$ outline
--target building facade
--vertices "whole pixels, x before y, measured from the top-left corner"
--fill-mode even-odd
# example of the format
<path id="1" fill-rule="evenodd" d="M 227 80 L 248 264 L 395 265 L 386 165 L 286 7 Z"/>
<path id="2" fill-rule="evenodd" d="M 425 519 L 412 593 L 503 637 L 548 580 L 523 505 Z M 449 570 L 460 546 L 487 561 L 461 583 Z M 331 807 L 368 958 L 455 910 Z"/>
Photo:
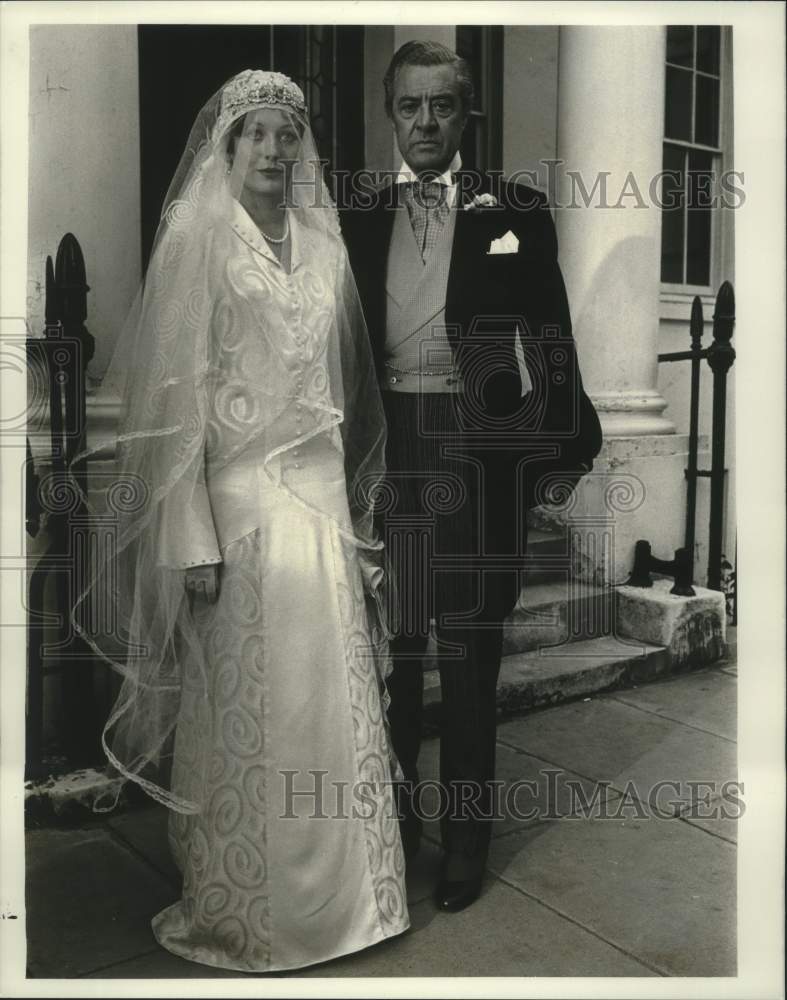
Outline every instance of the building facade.
<path id="1" fill-rule="evenodd" d="M 722 280 L 734 281 L 734 192 L 725 204 L 704 204 L 691 187 L 697 175 L 732 172 L 732 30 L 709 27 L 475 26 L 232 26 L 38 25 L 30 30 L 30 82 L 27 324 L 33 336 L 43 331 L 44 262 L 65 232 L 75 233 L 85 253 L 90 288 L 88 322 L 98 346 L 91 367 L 90 433 L 97 438 L 110 434 L 118 401 L 102 377 L 141 277 L 164 193 L 200 104 L 232 74 L 248 66 L 279 69 L 295 78 L 306 92 L 321 153 L 333 171 L 388 170 L 398 166 L 392 130 L 384 112 L 382 76 L 394 50 L 410 38 L 433 38 L 464 54 L 473 68 L 477 97 L 462 148 L 464 164 L 524 180 L 548 192 L 554 212 L 583 378 L 602 418 L 606 444 L 592 476 L 583 483 L 572 509 L 553 516 L 576 521 L 585 540 L 576 565 L 581 576 L 612 583 L 627 576 L 635 539 L 646 537 L 665 559 L 683 542 L 689 394 L 688 366 L 658 364 L 658 353 L 687 349 L 691 300 L 698 293 L 704 302 L 707 346 L 715 294 Z M 702 480 L 698 492 L 696 580 L 704 583 L 707 560 L 708 483 Z M 725 554 L 735 555 L 735 501 L 732 471 L 727 474 Z M 710 371 L 703 365 L 700 433 L 710 435 Z M 734 390 L 729 387 L 727 468 L 734 469 Z M 599 511 L 608 518 L 599 533 Z"/>

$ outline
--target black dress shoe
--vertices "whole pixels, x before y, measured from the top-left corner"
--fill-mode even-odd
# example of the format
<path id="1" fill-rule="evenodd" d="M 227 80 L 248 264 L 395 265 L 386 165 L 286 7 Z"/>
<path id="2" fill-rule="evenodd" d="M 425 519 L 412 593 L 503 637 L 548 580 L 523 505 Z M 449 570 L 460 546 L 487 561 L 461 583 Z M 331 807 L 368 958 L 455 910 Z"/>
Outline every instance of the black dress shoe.
<path id="1" fill-rule="evenodd" d="M 448 912 L 459 912 L 474 902 L 480 894 L 483 880 L 483 873 L 480 874 L 463 880 L 453 880 L 441 879 L 438 883 L 435 895 L 435 900 L 439 909 Z"/>

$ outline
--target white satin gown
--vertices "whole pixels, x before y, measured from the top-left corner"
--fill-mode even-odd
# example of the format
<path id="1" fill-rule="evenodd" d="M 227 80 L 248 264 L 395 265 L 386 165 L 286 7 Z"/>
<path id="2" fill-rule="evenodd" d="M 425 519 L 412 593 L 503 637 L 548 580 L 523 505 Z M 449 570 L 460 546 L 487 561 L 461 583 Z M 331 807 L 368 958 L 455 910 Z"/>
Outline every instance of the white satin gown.
<path id="1" fill-rule="evenodd" d="M 218 603 L 194 602 L 207 677 L 185 653 L 183 691 L 176 738 L 172 785 L 176 793 L 203 803 L 198 814 L 171 813 L 169 843 L 184 877 L 182 898 L 152 919 L 156 940 L 176 955 L 214 967 L 250 972 L 294 969 L 357 951 L 408 928 L 403 854 L 391 795 L 389 755 L 377 675 L 371 656 L 362 556 L 336 525 L 349 520 L 341 443 L 336 429 L 321 434 L 263 464 L 262 458 L 309 423 L 310 407 L 296 401 L 286 407 L 258 441 L 213 475 L 209 459 L 204 492 L 195 517 L 184 520 L 181 511 L 170 512 L 170 531 L 163 544 L 181 565 L 222 561 Z M 330 403 L 324 360 L 333 296 L 325 280 L 324 244 L 292 220 L 292 271 L 282 269 L 240 204 L 230 226 L 216 236 L 217 252 L 226 253 L 227 292 L 214 336 L 218 363 L 226 376 L 216 397 L 208 442 L 225 444 L 248 414 L 248 405 L 233 392 L 233 375 L 269 364 L 271 350 L 292 381 L 293 396 Z M 259 335 L 239 349 L 237 326 L 257 315 Z"/>

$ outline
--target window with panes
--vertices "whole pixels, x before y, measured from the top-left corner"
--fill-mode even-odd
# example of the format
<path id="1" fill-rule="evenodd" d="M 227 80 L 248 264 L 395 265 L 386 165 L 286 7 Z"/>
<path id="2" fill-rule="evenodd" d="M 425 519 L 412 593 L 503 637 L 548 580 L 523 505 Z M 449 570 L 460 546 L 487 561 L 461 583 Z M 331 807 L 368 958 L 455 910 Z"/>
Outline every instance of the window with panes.
<path id="1" fill-rule="evenodd" d="M 667 27 L 663 160 L 664 179 L 662 193 L 664 204 L 662 219 L 661 278 L 665 285 L 689 290 L 709 288 L 714 282 L 714 255 L 718 242 L 715 231 L 720 222 L 713 198 L 718 195 L 718 181 L 723 161 L 723 32 L 718 25 L 679 25 Z"/>
<path id="2" fill-rule="evenodd" d="M 495 26 L 456 26 L 456 50 L 469 64 L 473 78 L 475 97 L 463 135 L 460 149 L 463 165 L 466 169 L 479 171 L 500 170 L 502 165 L 502 91 L 503 69 L 503 28 Z"/>

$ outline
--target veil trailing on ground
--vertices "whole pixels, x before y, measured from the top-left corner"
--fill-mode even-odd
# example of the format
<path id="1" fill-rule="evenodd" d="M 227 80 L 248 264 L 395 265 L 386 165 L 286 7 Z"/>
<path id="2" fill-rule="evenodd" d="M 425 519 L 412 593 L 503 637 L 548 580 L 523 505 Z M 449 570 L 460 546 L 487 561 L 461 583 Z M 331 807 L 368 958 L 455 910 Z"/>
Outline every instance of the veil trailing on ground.
<path id="1" fill-rule="evenodd" d="M 73 624 L 90 646 L 122 675 L 122 687 L 101 739 L 110 761 L 123 779 L 132 779 L 159 801 L 180 812 L 197 812 L 199 804 L 174 794 L 167 777 L 180 701 L 184 657 L 198 664 L 208 697 L 207 669 L 184 586 L 186 569 L 171 552 L 173 538 L 188 536 L 190 519 L 206 505 L 206 467 L 210 475 L 255 448 L 267 479 L 318 516 L 332 518 L 343 542 L 359 554 L 373 626 L 370 656 L 383 684 L 388 670 L 381 543 L 374 532 L 373 501 L 384 472 L 385 424 L 367 332 L 334 207 L 325 185 L 300 90 L 282 74 L 245 70 L 214 94 L 198 115 L 166 197 L 145 279 L 123 330 L 105 381 L 118 387 L 124 405 L 116 443 L 116 478 L 105 509 L 92 505 L 96 521 L 110 526 L 111 545 L 93 556 L 97 569 L 76 602 Z M 285 114 L 297 138 L 286 196 L 288 224 L 295 238 L 317 250 L 318 266 L 308 278 L 324 331 L 322 354 L 293 391 L 282 346 L 267 334 L 265 310 L 252 309 L 244 296 L 250 277 L 233 273 L 226 251 L 250 159 L 237 139 L 247 113 L 272 106 Z M 281 456 L 317 438 L 328 439 L 343 458 L 350 514 L 345 520 L 320 507 L 282 474 Z M 217 544 L 205 544 L 190 561 L 195 565 L 221 561 Z M 107 449 L 102 441 L 89 452 Z"/>

